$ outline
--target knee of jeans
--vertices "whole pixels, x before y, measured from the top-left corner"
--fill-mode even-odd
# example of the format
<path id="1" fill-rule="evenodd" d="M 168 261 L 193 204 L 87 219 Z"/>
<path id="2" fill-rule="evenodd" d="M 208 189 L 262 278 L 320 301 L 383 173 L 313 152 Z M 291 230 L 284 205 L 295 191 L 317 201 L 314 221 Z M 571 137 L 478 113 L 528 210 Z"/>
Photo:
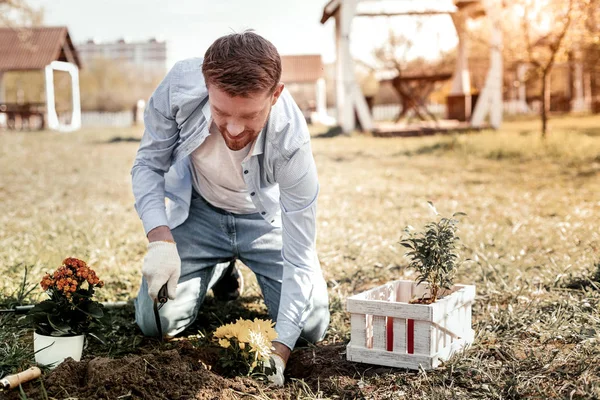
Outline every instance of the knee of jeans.
<path id="1" fill-rule="evenodd" d="M 158 333 L 158 329 L 154 315 L 153 308 L 153 304 L 146 301 L 140 300 L 140 295 L 134 300 L 135 308 L 135 321 L 138 326 L 144 335 L 144 336 L 153 337 L 159 336 Z M 164 335 L 167 322 L 164 318 L 161 318 L 161 327 Z"/>
<path id="2" fill-rule="evenodd" d="M 324 338 L 330 323 L 330 313 L 327 305 L 322 306 L 319 306 L 314 309 L 307 320 L 298 343 L 300 344 L 304 341 L 315 344 Z"/>

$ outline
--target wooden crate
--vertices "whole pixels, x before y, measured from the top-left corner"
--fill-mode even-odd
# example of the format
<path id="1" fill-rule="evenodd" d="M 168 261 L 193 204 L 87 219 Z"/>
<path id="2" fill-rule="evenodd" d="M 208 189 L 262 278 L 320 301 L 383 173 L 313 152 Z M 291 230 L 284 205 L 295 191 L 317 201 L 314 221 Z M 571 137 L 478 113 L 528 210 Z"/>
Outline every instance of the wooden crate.
<path id="1" fill-rule="evenodd" d="M 418 285 L 413 281 L 398 280 L 347 298 L 347 310 L 351 315 L 351 340 L 347 347 L 347 360 L 393 367 L 416 369 L 432 369 L 472 342 L 474 337 L 471 320 L 471 310 L 475 295 L 475 286 L 467 285 L 454 285 L 449 294 L 432 304 L 408 304 L 411 299 L 429 294 L 425 284 Z"/>

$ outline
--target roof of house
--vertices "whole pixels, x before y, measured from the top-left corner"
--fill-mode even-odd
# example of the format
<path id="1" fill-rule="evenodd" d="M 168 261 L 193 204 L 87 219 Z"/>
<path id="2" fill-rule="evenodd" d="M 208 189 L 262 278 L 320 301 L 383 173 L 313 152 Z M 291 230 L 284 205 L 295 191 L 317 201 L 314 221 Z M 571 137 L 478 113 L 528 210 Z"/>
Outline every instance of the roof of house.
<path id="1" fill-rule="evenodd" d="M 0 72 L 11 71 L 37 70 L 42 69 L 53 61 L 63 61 L 72 62 L 81 68 L 81 64 L 77 51 L 72 42 L 66 27 L 35 27 L 31 28 L 0 28 Z"/>
<path id="2" fill-rule="evenodd" d="M 450 13 L 469 7 L 481 7 L 480 0 L 446 0 L 445 2 L 428 0 L 412 1 L 382 0 L 377 1 L 358 1 L 356 4 L 355 16 L 381 16 L 408 15 Z M 343 0 L 330 0 L 324 7 L 320 23 L 323 24 L 337 12 Z"/>
<path id="3" fill-rule="evenodd" d="M 324 76 L 324 68 L 321 55 L 288 55 L 286 56 L 281 56 L 282 66 L 282 74 L 281 81 L 285 83 L 302 83 L 315 82 Z"/>

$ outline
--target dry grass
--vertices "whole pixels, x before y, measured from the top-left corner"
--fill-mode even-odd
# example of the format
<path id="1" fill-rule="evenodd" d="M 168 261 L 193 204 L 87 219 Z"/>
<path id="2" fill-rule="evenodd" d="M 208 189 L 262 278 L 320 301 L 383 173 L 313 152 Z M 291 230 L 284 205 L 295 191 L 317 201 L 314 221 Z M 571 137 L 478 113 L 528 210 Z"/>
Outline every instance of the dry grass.
<path id="1" fill-rule="evenodd" d="M 348 341 L 350 327 L 343 306 L 346 296 L 390 280 L 410 276 L 398 242 L 405 225 L 421 226 L 433 217 L 426 203 L 430 199 L 443 215 L 463 210 L 467 215 L 459 225 L 464 257 L 473 259 L 458 273 L 457 282 L 476 284 L 478 296 L 474 311 L 476 341 L 470 350 L 436 371 L 413 373 L 391 370 L 356 378 L 363 398 L 600 398 L 600 290 L 596 270 L 600 268 L 600 199 L 600 117 L 574 117 L 554 120 L 549 140 L 543 143 L 536 132 L 538 121 L 507 122 L 500 132 L 407 139 L 380 139 L 364 136 L 320 138 L 316 127 L 313 148 L 321 179 L 318 252 L 330 289 L 333 318 L 327 343 Z M 24 265 L 31 265 L 31 280 L 36 281 L 69 254 L 88 260 L 107 284 L 103 300 L 125 300 L 136 295 L 145 243 L 141 226 L 133 207 L 129 171 L 138 143 L 120 139 L 139 138 L 140 131 L 112 129 L 63 134 L 47 133 L 0 133 L 0 263 L 0 301 L 9 302 L 16 294 Z M 330 377 L 323 396 L 346 396 L 342 377 Z M 290 386 L 290 396 L 316 397 L 319 390 L 297 382 Z"/>

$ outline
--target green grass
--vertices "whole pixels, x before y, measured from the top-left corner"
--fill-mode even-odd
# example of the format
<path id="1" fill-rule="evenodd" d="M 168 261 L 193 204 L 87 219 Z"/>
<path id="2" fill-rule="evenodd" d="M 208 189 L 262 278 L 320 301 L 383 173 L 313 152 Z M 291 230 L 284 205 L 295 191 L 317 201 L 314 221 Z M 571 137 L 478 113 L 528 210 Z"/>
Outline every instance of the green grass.
<path id="1" fill-rule="evenodd" d="M 600 117 L 553 118 L 548 140 L 540 140 L 539 121 L 518 120 L 505 123 L 500 131 L 401 139 L 356 135 L 313 139 L 313 149 L 321 181 L 318 217 L 318 248 L 331 299 L 332 323 L 324 344 L 333 345 L 349 341 L 349 318 L 343 309 L 347 296 L 397 278 L 413 278 L 398 242 L 406 224 L 419 227 L 433 218 L 426 201 L 431 200 L 444 216 L 460 210 L 466 213 L 459 226 L 463 257 L 472 259 L 458 273 L 457 282 L 477 285 L 477 297 L 472 316 L 477 339 L 470 350 L 434 371 L 409 372 L 375 367 L 361 369 L 363 375 L 323 377 L 318 386 L 301 380 L 290 382 L 284 392 L 289 398 L 341 398 L 355 392 L 366 398 L 600 398 L 600 230 Z M 28 295 L 21 289 L 25 264 L 32 283 L 69 255 L 85 259 L 107 284 L 99 293 L 102 301 L 127 300 L 136 296 L 145 244 L 141 223 L 134 211 L 129 172 L 138 143 L 114 138 L 140 138 L 138 129 L 85 130 L 74 133 L 0 133 L 0 268 L 0 300 L 2 307 L 41 299 L 40 289 Z M 108 346 L 91 344 L 85 354 L 117 357 L 159 346 L 141 336 L 135 326 L 131 307 L 113 313 Z M 0 362 L 3 373 L 13 372 L 33 362 L 30 331 L 19 329 L 17 316 L 0 316 Z M 264 314 L 257 285 L 243 269 L 250 283 L 243 307 L 224 308 L 209 302 L 199 318 L 208 333 L 222 320 L 230 320 L 250 309 L 253 316 Z M 261 399 L 275 396 L 266 387 Z"/>

